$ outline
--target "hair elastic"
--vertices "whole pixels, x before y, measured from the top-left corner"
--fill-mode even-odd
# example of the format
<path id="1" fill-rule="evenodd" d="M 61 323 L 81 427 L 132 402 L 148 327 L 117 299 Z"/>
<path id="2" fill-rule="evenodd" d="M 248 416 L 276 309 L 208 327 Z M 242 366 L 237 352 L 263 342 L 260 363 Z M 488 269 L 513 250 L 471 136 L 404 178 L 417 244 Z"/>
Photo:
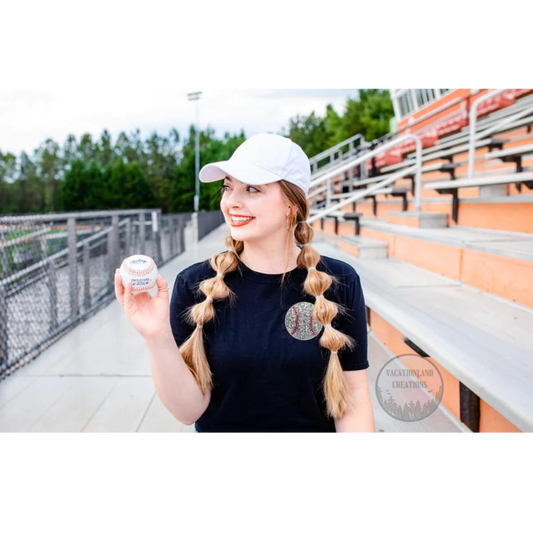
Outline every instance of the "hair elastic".
<path id="1" fill-rule="evenodd" d="M 211 296 L 207 296 L 206 299 L 206 301 L 213 301 L 213 298 Z"/>
<path id="2" fill-rule="evenodd" d="M 307 269 L 309 270 L 317 270 L 315 266 L 312 266 Z"/>
<path id="3" fill-rule="evenodd" d="M 338 351 L 336 350 L 332 350 L 331 353 L 331 355 L 335 354 L 338 355 Z"/>
<path id="4" fill-rule="evenodd" d="M 200 329 L 204 328 L 203 327 L 203 325 L 201 324 L 197 324 L 197 328 Z"/>
<path id="5" fill-rule="evenodd" d="M 224 274 L 222 273 L 217 273 L 216 277 L 219 277 L 224 278 Z"/>

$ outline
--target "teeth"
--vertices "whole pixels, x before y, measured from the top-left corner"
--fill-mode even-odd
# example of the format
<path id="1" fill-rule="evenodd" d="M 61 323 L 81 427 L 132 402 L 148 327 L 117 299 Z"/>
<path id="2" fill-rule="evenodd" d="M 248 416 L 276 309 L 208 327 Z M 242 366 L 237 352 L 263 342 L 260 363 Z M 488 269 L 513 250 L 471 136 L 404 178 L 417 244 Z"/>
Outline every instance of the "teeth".
<path id="1" fill-rule="evenodd" d="M 249 220 L 252 220 L 254 217 L 243 218 L 239 217 L 232 217 L 232 222 L 237 224 L 242 223 Z"/>

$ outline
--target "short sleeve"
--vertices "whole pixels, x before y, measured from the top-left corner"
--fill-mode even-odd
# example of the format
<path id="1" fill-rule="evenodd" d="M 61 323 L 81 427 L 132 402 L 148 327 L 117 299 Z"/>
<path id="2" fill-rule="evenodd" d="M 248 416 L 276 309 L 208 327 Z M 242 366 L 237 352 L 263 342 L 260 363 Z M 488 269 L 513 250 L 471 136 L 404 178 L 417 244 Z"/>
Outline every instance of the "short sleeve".
<path id="1" fill-rule="evenodd" d="M 342 368 L 346 371 L 365 369 L 369 367 L 368 354 L 368 341 L 366 307 L 364 296 L 359 276 L 353 267 L 349 266 L 349 269 L 342 282 L 345 286 L 343 293 L 345 296 L 344 304 L 346 308 L 345 313 L 337 315 L 338 323 L 338 329 L 352 338 L 357 345 L 353 348 L 346 347 L 338 351 Z"/>
<path id="2" fill-rule="evenodd" d="M 170 307 L 170 322 L 173 335 L 178 347 L 182 345 L 187 338 L 191 335 L 195 328 L 185 320 L 186 313 L 189 307 L 193 306 L 196 302 L 193 294 L 190 290 L 185 280 L 181 274 L 178 274 L 174 286 L 171 298 Z"/>

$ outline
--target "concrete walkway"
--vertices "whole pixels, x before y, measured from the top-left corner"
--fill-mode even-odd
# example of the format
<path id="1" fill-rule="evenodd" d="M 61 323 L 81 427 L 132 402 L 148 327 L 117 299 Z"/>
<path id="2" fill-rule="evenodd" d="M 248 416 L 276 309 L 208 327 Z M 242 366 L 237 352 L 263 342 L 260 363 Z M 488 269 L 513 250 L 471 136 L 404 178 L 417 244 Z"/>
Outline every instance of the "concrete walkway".
<path id="1" fill-rule="evenodd" d="M 194 432 L 194 426 L 184 426 L 167 411 L 155 392 L 148 355 L 143 340 L 126 318 L 119 303 L 115 299 L 111 304 L 79 326 L 41 354 L 35 360 L 0 382 L 0 432 Z M 388 351 L 370 332 L 369 337 L 370 380 L 377 430 L 381 432 L 447 432 L 470 431 L 458 422 L 442 407 L 426 419 L 415 423 L 401 422 L 392 418 L 380 408 L 375 395 L 375 379 L 380 369 L 390 356 Z M 208 258 L 213 254 L 225 250 L 224 237 L 230 233 L 224 224 L 197 243 L 188 242 L 187 251 L 163 267 L 160 272 L 172 288 L 178 273 L 191 264 Z M 316 248 L 320 251 L 320 230 L 315 233 Z"/>

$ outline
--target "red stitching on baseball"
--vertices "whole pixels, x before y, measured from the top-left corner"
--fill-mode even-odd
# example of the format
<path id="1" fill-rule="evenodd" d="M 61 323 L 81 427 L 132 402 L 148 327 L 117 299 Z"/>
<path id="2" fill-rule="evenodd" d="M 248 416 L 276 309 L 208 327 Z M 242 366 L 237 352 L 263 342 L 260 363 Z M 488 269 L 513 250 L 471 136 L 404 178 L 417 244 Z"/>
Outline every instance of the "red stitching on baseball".
<path id="1" fill-rule="evenodd" d="M 126 273 L 132 276 L 146 276 L 153 272 L 155 265 L 156 267 L 155 263 L 152 258 L 150 258 L 149 265 L 143 270 L 134 270 L 130 268 L 128 264 L 123 264 L 123 267 Z"/>
<path id="2" fill-rule="evenodd" d="M 294 335 L 298 328 L 299 322 L 299 314 L 296 307 L 293 307 L 293 312 L 295 315 L 295 324 L 294 328 L 291 333 L 293 335 Z"/>

